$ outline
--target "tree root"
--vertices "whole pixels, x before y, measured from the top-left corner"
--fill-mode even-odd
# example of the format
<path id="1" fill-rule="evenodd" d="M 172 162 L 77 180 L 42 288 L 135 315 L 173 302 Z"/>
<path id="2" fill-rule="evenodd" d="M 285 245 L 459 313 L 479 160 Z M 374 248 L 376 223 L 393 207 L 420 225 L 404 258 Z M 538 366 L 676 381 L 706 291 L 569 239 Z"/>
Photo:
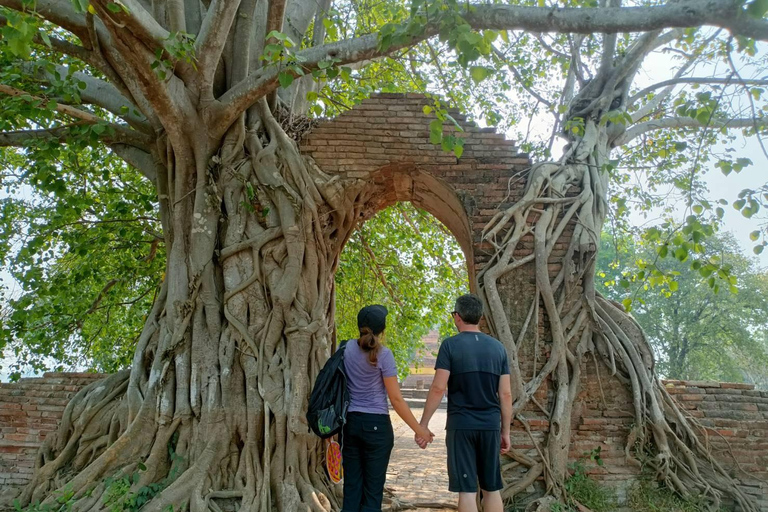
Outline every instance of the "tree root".
<path id="1" fill-rule="evenodd" d="M 583 356 L 588 353 L 603 360 L 615 376 L 630 386 L 637 425 L 629 435 L 635 442 L 635 455 L 655 470 L 658 479 L 684 496 L 704 496 L 715 509 L 726 495 L 746 511 L 757 511 L 756 505 L 738 486 L 697 437 L 695 420 L 685 416 L 655 376 L 652 350 L 639 325 L 617 305 L 600 297 L 594 290 L 594 260 L 606 211 L 605 176 L 599 171 L 607 150 L 602 145 L 606 141 L 598 123 L 587 118 L 584 133 L 577 137 L 560 163 L 546 162 L 532 167 L 524 194 L 513 206 L 496 214 L 484 229 L 483 235 L 496 249 L 495 255 L 478 277 L 481 296 L 487 304 L 490 327 L 507 347 L 516 397 L 512 412 L 516 417 L 548 378 L 554 387 L 554 397 L 548 410 L 542 409 L 551 422 L 544 449 L 535 444 L 539 454 L 538 461 L 528 460 L 524 464 L 528 469 L 522 481 L 511 483 L 503 492 L 508 502 L 543 473 L 548 496 L 561 502 L 565 500 L 564 484 L 568 476 L 567 465 L 570 442 L 571 406 L 578 393 Z M 501 279 L 521 270 L 527 263 L 533 266 L 536 278 L 536 302 L 528 307 L 523 329 L 518 335 L 513 334 L 498 290 Z M 540 370 L 534 363 L 534 375 L 526 383 L 522 380 L 517 352 L 540 300 L 548 319 L 552 343 L 549 357 Z M 565 232 L 566 225 L 573 229 L 561 267 L 553 277 L 549 267 L 554 246 Z M 524 243 L 530 244 L 530 232 L 533 236 L 533 253 L 515 258 Z M 578 195 L 571 194 L 571 187 L 581 188 Z M 535 505 L 545 510 L 548 502 Z"/>

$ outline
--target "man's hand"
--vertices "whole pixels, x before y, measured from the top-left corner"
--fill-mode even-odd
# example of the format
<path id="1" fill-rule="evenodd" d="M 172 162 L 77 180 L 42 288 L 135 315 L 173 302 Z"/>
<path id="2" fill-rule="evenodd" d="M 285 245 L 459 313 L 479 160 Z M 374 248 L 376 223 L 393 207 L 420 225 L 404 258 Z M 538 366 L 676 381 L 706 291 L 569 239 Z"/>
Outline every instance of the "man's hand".
<path id="1" fill-rule="evenodd" d="M 500 453 L 502 454 L 506 453 L 511 449 L 510 435 L 508 431 L 506 433 L 504 432 L 501 433 L 501 444 Z"/>
<path id="2" fill-rule="evenodd" d="M 414 439 L 417 444 L 421 449 L 425 449 L 434 439 L 434 435 L 425 425 L 420 425 L 420 429 L 414 434 Z"/>

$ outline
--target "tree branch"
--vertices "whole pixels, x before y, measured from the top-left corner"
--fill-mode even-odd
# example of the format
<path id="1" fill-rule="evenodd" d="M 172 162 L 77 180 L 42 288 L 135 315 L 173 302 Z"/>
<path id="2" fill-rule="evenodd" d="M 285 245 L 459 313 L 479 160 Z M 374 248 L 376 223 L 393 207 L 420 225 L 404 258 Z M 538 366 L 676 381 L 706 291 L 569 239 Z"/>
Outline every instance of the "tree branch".
<path id="1" fill-rule="evenodd" d="M 122 30 L 127 30 L 146 45 L 153 53 L 158 48 L 165 48 L 165 43 L 171 34 L 158 23 L 150 13 L 146 11 L 142 4 L 136 0 L 121 0 L 121 4 L 126 8 L 113 12 L 106 8 L 106 5 L 99 5 L 99 3 L 107 4 L 108 0 L 94 0 L 94 6 L 98 9 L 100 20 L 106 24 L 108 23 Z"/>
<path id="2" fill-rule="evenodd" d="M 65 144 L 71 136 L 70 128 L 85 124 L 94 124 L 85 121 L 78 122 L 47 129 L 13 131 L 0 133 L 0 147 L 28 147 L 33 140 L 56 140 Z M 153 142 L 152 138 L 122 125 L 109 124 L 108 127 L 113 130 L 107 130 L 100 136 L 100 140 L 108 145 L 120 143 L 147 151 Z"/>
<path id="3" fill-rule="evenodd" d="M 105 122 L 104 120 L 89 112 L 83 111 L 69 105 L 58 103 L 56 105 L 56 110 L 73 118 L 83 120 L 90 124 L 95 124 Z M 31 95 L 25 91 L 21 90 L 2 84 L 0 84 L 0 93 L 13 97 L 30 96 L 32 100 L 43 102 L 47 101 L 47 99 Z"/>
<path id="4" fill-rule="evenodd" d="M 149 180 L 154 184 L 157 176 L 157 168 L 158 164 L 153 156 L 148 152 L 132 146 L 120 143 L 109 144 L 110 149 L 118 156 L 126 162 L 138 170 Z"/>
<path id="5" fill-rule="evenodd" d="M 614 141 L 614 147 L 625 145 L 637 137 L 649 132 L 664 129 L 687 128 L 726 128 L 731 129 L 763 127 L 768 126 L 768 118 L 762 118 L 758 119 L 750 118 L 738 118 L 723 120 L 712 119 L 707 123 L 688 117 L 676 117 L 672 118 L 667 118 L 640 123 L 630 128 Z"/>
<path id="6" fill-rule="evenodd" d="M 664 102 L 674 90 L 674 85 L 668 85 L 662 92 L 657 95 L 645 105 L 632 115 L 633 122 L 637 122 L 654 112 L 658 106 Z M 686 60 L 674 75 L 673 79 L 679 79 L 694 65 L 701 55 L 703 50 L 713 41 L 719 36 L 720 29 L 708 38 L 690 55 L 686 55 Z M 634 103 L 634 99 L 627 99 L 626 105 L 628 109 Z"/>
<path id="7" fill-rule="evenodd" d="M 203 21 L 196 44 L 196 51 L 200 73 L 200 79 L 201 89 L 212 94 L 213 77 L 235 17 L 240 4 L 240 0 L 213 0 Z"/>
<path id="8" fill-rule="evenodd" d="M 85 88 L 80 93 L 83 103 L 96 105 L 127 121 L 133 127 L 151 133 L 152 129 L 146 118 L 136 111 L 136 106 L 127 98 L 112 84 L 81 72 L 76 72 L 71 75 L 77 80 L 85 84 Z M 55 78 L 59 79 L 70 76 L 71 71 L 67 66 L 57 65 L 55 73 L 59 77 L 54 77 L 53 74 L 28 63 L 24 63 L 21 68 L 30 74 L 35 73 L 39 79 L 49 84 Z"/>
<path id="9" fill-rule="evenodd" d="M 503 53 L 494 46 L 490 45 L 492 50 L 498 59 L 506 65 L 517 81 L 523 88 L 537 100 L 543 104 L 548 108 L 553 108 L 553 103 L 542 96 L 530 87 L 525 85 L 525 81 L 522 76 L 513 64 L 507 59 Z"/>
<path id="10" fill-rule="evenodd" d="M 84 15 L 77 13 L 74 9 L 72 3 L 62 0 L 39 0 L 35 2 L 34 12 L 41 17 L 50 22 L 61 27 L 77 36 L 82 40 L 88 40 L 88 32 Z M 29 11 L 28 6 L 21 0 L 0 0 L 0 5 L 21 12 Z"/>
<path id="11" fill-rule="evenodd" d="M 671 85 L 684 84 L 724 85 L 729 85 L 738 86 L 742 84 L 760 86 L 768 86 L 768 80 L 762 79 L 746 79 L 734 80 L 733 78 L 701 77 L 681 77 L 683 78 L 670 79 L 647 87 L 634 95 L 630 99 L 630 103 L 634 102 L 644 97 L 649 93 L 657 89 L 666 87 Z"/>
<path id="12" fill-rule="evenodd" d="M 737 34 L 763 41 L 768 40 L 768 22 L 751 18 L 734 0 L 681 0 L 677 2 L 656 6 L 630 7 L 607 7 L 599 9 L 527 7 L 504 5 L 475 5 L 464 17 L 475 28 L 506 30 L 523 30 L 531 32 L 560 32 L 585 34 L 627 32 L 646 32 L 668 28 L 685 28 L 706 25 L 726 28 Z"/>
<path id="13" fill-rule="evenodd" d="M 648 7 L 608 7 L 601 9 L 525 7 L 504 5 L 473 5 L 459 14 L 475 29 L 520 30 L 535 32 L 605 33 L 657 31 L 661 29 L 710 25 L 727 28 L 738 34 L 761 40 L 768 40 L 768 22 L 753 20 L 732 0 L 681 0 L 674 3 Z M 310 48 L 297 53 L 304 58 L 303 65 L 309 71 L 316 69 L 319 61 L 332 58 L 341 65 L 381 57 L 403 48 L 412 46 L 438 33 L 440 24 L 426 25 L 423 32 L 400 44 L 381 50 L 377 34 L 370 34 L 356 38 Z M 276 88 L 279 69 L 273 66 L 258 70 L 233 87 L 210 107 L 216 134 L 222 133 L 238 116 L 259 99 Z"/>
<path id="14" fill-rule="evenodd" d="M 362 233 L 360 233 L 360 237 L 361 243 L 373 266 L 373 270 L 380 282 L 384 287 L 390 297 L 399 307 L 401 311 L 405 310 L 404 305 L 400 299 L 398 294 L 394 291 L 388 282 L 380 267 L 375 254 L 368 244 Z"/>

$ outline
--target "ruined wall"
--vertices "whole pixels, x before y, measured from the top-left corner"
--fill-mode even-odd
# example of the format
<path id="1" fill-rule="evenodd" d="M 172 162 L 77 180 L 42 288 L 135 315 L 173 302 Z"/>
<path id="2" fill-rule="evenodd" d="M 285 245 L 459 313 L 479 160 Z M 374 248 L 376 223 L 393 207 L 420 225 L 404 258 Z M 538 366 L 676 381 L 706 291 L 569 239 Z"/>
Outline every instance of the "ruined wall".
<path id="1" fill-rule="evenodd" d="M 46 373 L 40 378 L 24 378 L 15 383 L 0 383 L 0 499 L 9 488 L 28 483 L 34 468 L 37 453 L 46 435 L 57 428 L 65 408 L 72 397 L 85 386 L 105 376 L 101 374 L 79 373 Z"/>
<path id="2" fill-rule="evenodd" d="M 429 142 L 429 121 L 421 108 L 430 102 L 418 95 L 379 94 L 330 121 L 324 122 L 306 136 L 301 145 L 303 153 L 312 158 L 321 170 L 340 179 L 353 178 L 366 185 L 349 191 L 351 199 L 358 205 L 361 221 L 397 201 L 409 201 L 433 214 L 451 230 L 467 256 L 471 283 L 493 254 L 490 246 L 480 240 L 483 228 L 498 209 L 508 207 L 521 197 L 530 160 L 500 134 L 468 124 L 458 112 L 450 112 L 464 129 L 465 146 L 460 159 Z M 701 433 L 724 464 L 742 481 L 747 491 L 762 500 L 762 509 L 768 511 L 768 485 L 760 480 L 768 480 L 768 394 L 740 384 L 668 382 L 668 389 L 707 430 Z M 0 492 L 28 481 L 34 464 L 35 454 L 46 433 L 53 430 L 67 402 L 76 391 L 99 376 L 88 374 L 47 374 L 41 379 L 23 379 L 18 384 L 0 384 Z M 600 447 L 603 467 L 587 464 L 593 476 L 625 490 L 637 477 L 641 470 L 624 456 L 633 417 L 628 387 L 609 374 L 608 368 L 588 357 L 582 369 L 582 390 L 574 407 L 572 455 L 573 461 Z M 520 328 L 532 302 L 535 280 L 532 265 L 499 284 L 513 327 Z M 532 438 L 540 441 L 549 427 L 546 412 L 550 390 L 546 382 L 536 394 L 536 400 L 523 413 L 530 428 L 530 435 L 519 421 L 514 423 L 513 447 L 535 454 Z M 544 364 L 550 346 L 543 308 L 539 308 L 538 328 L 530 327 L 519 349 L 520 366 L 526 380 Z M 554 249 L 549 270 L 557 273 L 568 241 L 563 239 Z M 532 240 L 523 240 L 516 256 L 523 256 L 532 250 Z"/>

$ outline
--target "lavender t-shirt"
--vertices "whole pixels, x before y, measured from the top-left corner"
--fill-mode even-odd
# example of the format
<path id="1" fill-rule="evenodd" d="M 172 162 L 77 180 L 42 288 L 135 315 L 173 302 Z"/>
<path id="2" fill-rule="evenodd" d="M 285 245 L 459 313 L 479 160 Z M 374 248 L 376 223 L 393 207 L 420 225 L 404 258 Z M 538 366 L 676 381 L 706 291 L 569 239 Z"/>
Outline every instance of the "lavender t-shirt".
<path id="1" fill-rule="evenodd" d="M 378 355 L 378 361 L 376 367 L 370 364 L 367 353 L 360 348 L 355 339 L 348 341 L 344 349 L 344 363 L 347 377 L 350 400 L 349 412 L 359 412 L 377 414 L 388 414 L 387 393 L 384 385 L 383 378 L 397 375 L 395 360 L 390 349 L 382 347 Z"/>

